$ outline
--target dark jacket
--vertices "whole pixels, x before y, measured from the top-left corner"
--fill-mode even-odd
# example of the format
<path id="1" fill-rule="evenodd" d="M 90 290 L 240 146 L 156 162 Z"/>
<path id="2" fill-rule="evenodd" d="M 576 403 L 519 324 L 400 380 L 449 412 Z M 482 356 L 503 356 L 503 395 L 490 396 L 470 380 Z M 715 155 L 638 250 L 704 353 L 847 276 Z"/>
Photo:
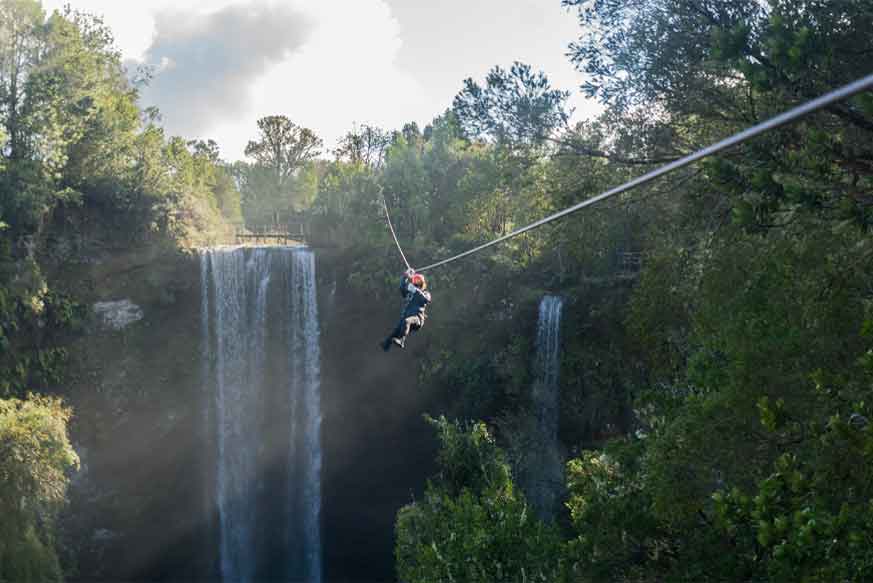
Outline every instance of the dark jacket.
<path id="1" fill-rule="evenodd" d="M 406 318 L 412 316 L 420 316 L 422 320 L 426 317 L 425 314 L 426 307 L 431 301 L 431 294 L 428 292 L 417 287 L 404 275 L 401 280 L 400 291 L 405 301 L 402 314 L 402 318 Z"/>

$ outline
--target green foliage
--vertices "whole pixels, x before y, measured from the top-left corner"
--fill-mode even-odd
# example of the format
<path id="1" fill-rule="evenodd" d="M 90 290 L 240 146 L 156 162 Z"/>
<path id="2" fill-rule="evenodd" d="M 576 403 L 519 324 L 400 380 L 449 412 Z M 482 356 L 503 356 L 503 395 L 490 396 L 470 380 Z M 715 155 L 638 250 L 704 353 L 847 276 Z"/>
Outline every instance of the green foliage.
<path id="1" fill-rule="evenodd" d="M 649 370 L 658 378 L 671 379 L 681 377 L 685 369 L 685 359 L 689 352 L 689 333 L 688 310 L 693 298 L 687 296 L 690 285 L 679 286 L 677 282 L 688 282 L 692 276 L 689 255 L 686 250 L 682 249 L 668 256 L 654 255 L 648 258 L 646 268 L 642 274 L 637 293 L 632 298 L 627 323 L 629 330 L 646 359 Z"/>
<path id="2" fill-rule="evenodd" d="M 453 422 L 443 417 L 436 419 L 426 417 L 427 421 L 436 429 L 440 443 L 440 448 L 437 458 L 439 470 L 437 478 L 439 485 L 451 496 L 457 496 L 464 488 L 478 493 L 493 492 L 512 496 L 512 484 L 510 470 L 502 452 L 497 446 L 486 425 L 481 422 L 464 425 L 458 422 Z"/>
<path id="3" fill-rule="evenodd" d="M 111 33 L 99 18 L 67 9 L 47 18 L 35 0 L 5 0 L 0 3 L 0 27 L 4 41 L 0 45 L 0 96 L 5 143 L 0 184 L 0 215 L 10 227 L 7 237 L 25 237 L 44 228 L 56 208 L 83 204 L 126 214 L 134 237 L 151 232 L 192 245 L 223 230 L 218 208 L 229 218 L 238 217 L 238 195 L 228 176 L 220 171 L 216 152 L 190 154 L 179 140 L 166 140 L 152 117 L 143 124 L 136 91 L 129 84 Z"/>
<path id="4" fill-rule="evenodd" d="M 609 442 L 602 451 L 586 451 L 570 463 L 570 507 L 575 535 L 567 555 L 578 580 L 763 581 L 832 581 L 869 579 L 870 495 L 868 483 L 869 311 L 873 255 L 870 250 L 871 122 L 859 98 L 700 165 L 699 172 L 672 180 L 669 200 L 649 199 L 644 205 L 655 220 L 640 222 L 643 270 L 625 314 L 618 308 L 634 350 L 621 353 L 625 363 L 639 357 L 646 371 L 634 387 L 634 435 Z M 590 76 L 585 89 L 608 104 L 614 142 L 605 148 L 590 124 L 573 141 L 575 151 L 621 163 L 657 152 L 645 138 L 626 142 L 627 129 L 638 128 L 641 110 L 651 117 L 639 135 L 668 137 L 688 151 L 869 72 L 861 53 L 870 49 L 870 11 L 856 3 L 739 2 L 717 3 L 677 0 L 626 2 L 565 0 L 564 5 L 577 9 L 582 27 L 580 40 L 571 47 L 576 65 Z M 614 338 L 596 328 L 589 331 L 601 344 Z M 610 350 L 624 350 L 620 340 Z"/>
<path id="5" fill-rule="evenodd" d="M 702 146 L 842 84 L 858 79 L 870 71 L 860 47 L 869 46 L 870 11 L 861 3 L 811 4 L 776 0 L 711 3 L 694 0 L 672 0 L 617 2 L 590 2 L 563 0 L 563 5 L 577 9 L 583 36 L 570 47 L 573 60 L 589 77 L 584 89 L 612 106 L 622 119 L 635 116 L 640 109 L 649 112 L 662 108 L 662 115 L 648 116 L 667 131 L 691 120 L 706 121 L 689 134 L 675 137 L 689 148 Z M 797 208 L 851 218 L 867 226 L 870 221 L 867 195 L 857 195 L 870 189 L 870 169 L 862 169 L 872 152 L 864 133 L 873 130 L 873 123 L 855 108 L 839 104 L 812 121 L 764 137 L 742 148 L 742 156 L 707 163 L 707 170 L 721 164 L 722 175 L 712 179 L 733 195 L 735 219 L 750 228 L 765 229 L 783 223 Z M 731 184 L 723 184 L 727 169 Z"/>
<path id="6" fill-rule="evenodd" d="M 32 396 L 25 400 L 0 400 L 0 513 L 4 517 L 0 524 L 0 580 L 26 583 L 30 581 L 62 581 L 62 576 L 54 546 L 54 518 L 64 500 L 68 482 L 67 471 L 78 468 L 79 461 L 68 439 L 67 426 L 71 413 L 56 399 Z"/>
<path id="7" fill-rule="evenodd" d="M 646 572 L 648 558 L 652 557 L 655 561 L 662 560 L 661 555 L 669 552 L 669 548 L 663 543 L 664 534 L 659 531 L 661 527 L 651 513 L 651 496 L 646 490 L 639 472 L 621 463 L 620 456 L 633 463 L 629 452 L 616 448 L 619 457 L 604 453 L 589 451 L 568 463 L 567 470 L 569 497 L 567 504 L 576 536 L 569 541 L 567 552 L 570 571 L 575 574 L 574 580 L 594 582 L 619 579 L 625 573 L 633 580 Z"/>
<path id="8" fill-rule="evenodd" d="M 836 416 L 815 428 L 813 438 L 802 458 L 795 454 L 783 454 L 773 463 L 773 473 L 758 482 L 750 495 L 737 488 L 713 493 L 718 529 L 733 541 L 746 570 L 772 581 L 803 581 L 818 582 L 848 580 L 867 580 L 873 573 L 873 562 L 869 554 L 869 543 L 873 534 L 873 507 L 871 503 L 870 457 L 873 447 L 867 415 L 855 413 L 847 419 Z"/>
<path id="9" fill-rule="evenodd" d="M 317 175 L 311 162 L 318 156 L 322 141 L 312 130 L 298 126 L 284 116 L 268 116 L 258 120 L 259 138 L 246 146 L 245 154 L 255 160 L 254 164 L 236 163 L 234 173 L 241 186 L 242 210 L 247 223 L 254 225 L 279 223 L 279 217 L 298 211 L 311 205 L 317 183 Z"/>
<path id="10" fill-rule="evenodd" d="M 869 406 L 862 401 L 873 387 L 873 363 L 868 349 L 857 361 L 854 375 L 840 374 L 832 379 L 820 371 L 814 375 L 822 408 L 831 415 L 812 420 L 807 426 L 807 437 L 794 452 L 782 454 L 773 461 L 769 474 L 749 489 L 723 489 L 713 494 L 718 529 L 734 542 L 747 570 L 773 581 L 807 581 L 864 580 L 870 577 L 873 564 L 869 555 L 869 542 L 873 536 L 873 515 L 870 464 L 873 453 Z M 779 435 L 791 420 L 782 419 L 780 404 L 773 408 L 766 400 L 760 405 L 762 425 L 772 434 Z"/>
<path id="11" fill-rule="evenodd" d="M 530 66 L 516 61 L 508 71 L 498 66 L 489 71 L 484 87 L 480 86 L 471 79 L 465 79 L 463 90 L 454 98 L 453 109 L 461 126 L 471 137 L 489 137 L 503 145 L 513 147 L 529 147 L 541 144 L 552 136 L 555 131 L 565 126 L 570 116 L 564 106 L 570 92 L 553 89 L 542 72 L 534 73 Z"/>
<path id="12" fill-rule="evenodd" d="M 392 137 L 390 133 L 377 127 L 365 124 L 348 132 L 340 141 L 334 153 L 337 159 L 355 165 L 362 165 L 372 168 L 379 168 L 384 164 L 388 148 L 392 143 Z M 410 133 L 410 138 L 414 135 Z"/>
<path id="13" fill-rule="evenodd" d="M 25 261 L 17 265 L 11 263 L 9 257 L 0 257 L 0 267 L 9 267 L 11 283 L 0 280 L 0 398 L 11 396 L 23 396 L 28 389 L 44 389 L 59 384 L 68 356 L 67 351 L 54 341 L 54 336 L 80 330 L 86 316 L 86 308 L 69 296 L 49 288 L 39 267 L 34 261 Z"/>
<path id="14" fill-rule="evenodd" d="M 395 551 L 399 579 L 413 583 L 431 581 L 462 581 L 485 583 L 495 581 L 555 581 L 559 574 L 560 538 L 555 528 L 539 522 L 528 509 L 523 498 L 516 493 L 507 462 L 483 423 L 464 425 L 441 418 L 428 420 L 437 430 L 441 445 L 438 457 L 439 473 L 429 485 L 424 498 L 401 509 L 397 518 Z"/>

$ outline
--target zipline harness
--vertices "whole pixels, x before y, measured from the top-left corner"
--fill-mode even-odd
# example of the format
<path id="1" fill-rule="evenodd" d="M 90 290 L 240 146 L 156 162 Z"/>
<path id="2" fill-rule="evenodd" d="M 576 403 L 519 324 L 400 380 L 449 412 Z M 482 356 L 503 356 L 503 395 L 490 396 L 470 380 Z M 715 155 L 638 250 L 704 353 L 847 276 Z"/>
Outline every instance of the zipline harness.
<path id="1" fill-rule="evenodd" d="M 458 254 L 415 270 L 422 272 L 447 264 L 495 245 L 578 211 L 608 198 L 635 188 L 688 165 L 764 133 L 780 127 L 834 103 L 848 98 L 865 90 L 873 89 L 873 73 L 858 80 L 765 121 L 714 144 L 627 182 L 617 187 L 513 231 L 508 234 Z M 407 268 L 411 268 L 401 247 L 391 222 L 386 201 L 383 195 L 383 201 L 387 222 L 401 256 Z"/>

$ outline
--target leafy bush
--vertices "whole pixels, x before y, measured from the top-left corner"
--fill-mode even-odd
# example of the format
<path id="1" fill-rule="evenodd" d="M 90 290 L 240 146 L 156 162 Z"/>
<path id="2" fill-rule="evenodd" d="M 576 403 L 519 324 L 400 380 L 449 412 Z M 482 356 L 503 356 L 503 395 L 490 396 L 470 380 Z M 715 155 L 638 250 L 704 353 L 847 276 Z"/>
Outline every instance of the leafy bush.
<path id="1" fill-rule="evenodd" d="M 529 510 L 524 499 L 516 490 L 504 455 L 483 423 L 464 424 L 441 418 L 428 420 L 437 430 L 441 445 L 438 457 L 439 472 L 428 485 L 424 499 L 401 508 L 397 518 L 395 551 L 399 578 L 410 583 L 441 581 L 461 581 L 473 583 L 512 582 L 553 582 L 559 577 L 561 539 L 556 528 L 541 522 Z"/>
<path id="2" fill-rule="evenodd" d="M 79 461 L 70 443 L 67 432 L 67 426 L 71 413 L 58 399 L 31 396 L 26 400 L 0 400 L 0 514 L 3 518 L 0 522 L 0 580 L 26 583 L 30 581 L 61 581 L 61 572 L 54 548 L 53 527 L 55 515 L 65 500 L 69 470 L 78 468 Z"/>

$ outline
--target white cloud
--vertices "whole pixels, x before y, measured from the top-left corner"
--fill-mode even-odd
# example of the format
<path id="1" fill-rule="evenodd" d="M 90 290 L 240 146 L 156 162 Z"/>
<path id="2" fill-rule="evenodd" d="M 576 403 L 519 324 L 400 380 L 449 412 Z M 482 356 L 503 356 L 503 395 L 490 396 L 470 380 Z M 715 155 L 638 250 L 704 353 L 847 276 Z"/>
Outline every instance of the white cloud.
<path id="1" fill-rule="evenodd" d="M 435 112 L 429 109 L 423 89 L 411 75 L 398 69 L 395 62 L 401 42 L 397 25 L 386 5 L 379 0 L 356 0 L 349 2 L 323 3 L 309 13 L 318 24 L 304 48 L 255 84 L 259 111 L 285 114 L 298 124 L 310 126 L 331 145 L 355 124 L 368 123 L 390 128 L 398 127 L 407 120 L 429 119 Z"/>
<path id="2" fill-rule="evenodd" d="M 145 56 L 145 62 L 154 67 L 154 78 L 142 92 L 141 101 L 146 105 L 157 105 L 162 111 L 169 132 L 185 135 L 198 135 L 209 131 L 224 119 L 235 119 L 254 114 L 251 84 L 266 74 L 273 74 L 274 66 L 285 61 L 302 46 L 308 34 L 309 25 L 303 14 L 285 6 L 250 3 L 229 6 L 210 14 L 197 17 L 188 12 L 164 12 L 156 17 L 156 34 Z"/>
<path id="3" fill-rule="evenodd" d="M 71 5 L 72 9 L 101 16 L 114 33 L 116 44 L 126 59 L 140 59 L 150 45 L 155 32 L 155 15 L 170 10 L 185 11 L 197 14 L 203 14 L 216 11 L 234 4 L 239 4 L 241 0 L 211 0 L 207 3 L 199 0 L 148 0 L 144 1 L 122 0 L 41 0 L 47 12 L 58 10 L 62 11 L 67 4 Z"/>
<path id="4" fill-rule="evenodd" d="M 71 1 L 73 8 L 103 15 L 125 57 L 139 60 L 147 56 L 181 67 L 185 64 L 174 51 L 154 51 L 169 38 L 166 31 L 195 31 L 219 12 L 239 14 L 245 6 L 302 14 L 308 23 L 304 31 L 289 28 L 289 33 L 306 34 L 303 44 L 272 37 L 284 51 L 241 77 L 223 76 L 223 85 L 206 74 L 183 95 L 167 86 L 164 92 L 152 92 L 172 129 L 184 130 L 186 138 L 215 138 L 227 159 L 241 159 L 246 142 L 255 137 L 257 118 L 280 113 L 321 135 L 329 148 L 356 123 L 368 123 L 391 129 L 413 120 L 423 125 L 447 108 L 465 76 L 480 78 L 493 64 L 506 66 L 518 58 L 546 71 L 556 86 L 573 89 L 581 80 L 563 54 L 567 43 L 573 40 L 577 26 L 572 16 L 561 12 L 559 0 L 393 0 L 155 0 L 146 1 L 92 0 L 47 0 L 43 5 L 51 10 Z M 574 96 L 573 104 L 588 111 L 587 102 Z M 236 45 L 235 50 L 248 55 L 249 47 Z M 174 116 L 182 116 L 182 123 L 171 123 Z M 195 117 L 204 112 L 199 129 Z"/>
<path id="5" fill-rule="evenodd" d="M 309 22 L 307 41 L 297 50 L 267 65 L 259 75 L 242 80 L 242 87 L 230 79 L 222 91 L 207 77 L 201 76 L 199 83 L 206 91 L 189 93 L 188 102 L 180 101 L 178 93 L 146 91 L 145 97 L 153 96 L 162 110 L 170 130 L 186 130 L 186 138 L 213 138 L 220 144 L 224 156 L 230 159 L 242 158 L 246 142 L 256 136 L 256 119 L 267 115 L 284 114 L 300 125 L 310 127 L 323 137 L 329 148 L 355 123 L 371 123 L 391 128 L 411 119 L 426 121 L 439 112 L 431 110 L 421 87 L 410 74 L 400 70 L 395 63 L 401 44 L 397 22 L 383 0 L 299 0 L 280 4 L 303 13 Z M 162 54 L 158 49 L 167 37 L 196 37 L 196 29 L 218 12 L 238 9 L 245 4 L 238 0 L 216 0 L 206 3 L 195 0 L 154 0 L 148 3 L 111 0 L 73 0 L 73 8 L 102 15 L 115 33 L 117 44 L 126 58 L 139 60 L 151 56 L 154 62 L 179 62 L 176 54 Z M 199 109 L 225 112 L 219 117 L 210 117 L 207 127 L 197 128 Z M 234 101 L 248 100 L 250 105 L 231 114 L 223 111 Z M 265 0 L 252 0 L 244 5 L 277 8 L 279 3 Z M 61 8 L 65 0 L 51 0 L 44 3 L 47 9 Z M 174 81 L 184 81 L 180 74 Z"/>

